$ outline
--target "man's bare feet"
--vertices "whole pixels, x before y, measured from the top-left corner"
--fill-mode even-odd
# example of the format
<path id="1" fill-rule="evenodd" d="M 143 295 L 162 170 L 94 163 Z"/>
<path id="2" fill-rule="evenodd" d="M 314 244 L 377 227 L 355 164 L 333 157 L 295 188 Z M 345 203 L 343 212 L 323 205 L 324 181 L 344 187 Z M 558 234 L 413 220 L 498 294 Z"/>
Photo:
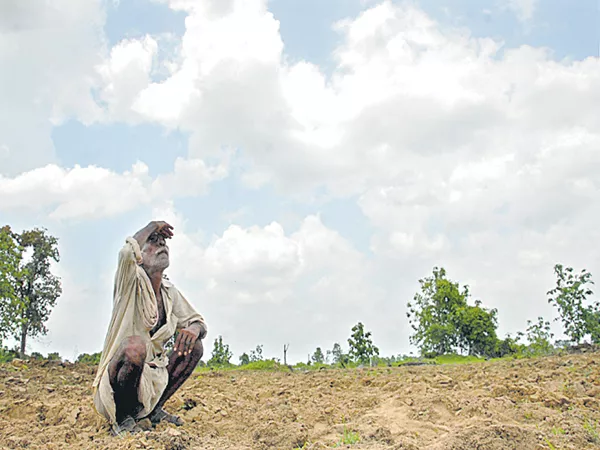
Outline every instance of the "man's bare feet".
<path id="1" fill-rule="evenodd" d="M 156 408 L 148 417 L 154 426 L 162 421 L 174 424 L 177 426 L 181 426 L 184 424 L 183 420 L 179 417 L 168 413 L 161 408 Z"/>
<path id="2" fill-rule="evenodd" d="M 132 433 L 132 434 L 143 431 L 138 426 L 135 420 L 132 416 L 128 416 L 116 425 L 112 425 L 112 432 L 114 436 L 121 435 L 127 433 Z"/>

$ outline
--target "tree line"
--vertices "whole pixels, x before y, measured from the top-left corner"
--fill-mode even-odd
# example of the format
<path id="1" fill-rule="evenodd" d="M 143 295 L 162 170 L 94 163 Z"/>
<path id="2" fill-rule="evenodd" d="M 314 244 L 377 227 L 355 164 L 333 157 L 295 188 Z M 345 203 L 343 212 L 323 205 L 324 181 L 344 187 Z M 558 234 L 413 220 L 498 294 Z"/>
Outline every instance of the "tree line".
<path id="1" fill-rule="evenodd" d="M 502 338 L 498 336 L 498 309 L 484 308 L 482 300 L 471 301 L 470 287 L 449 279 L 444 268 L 434 267 L 431 275 L 419 280 L 419 289 L 407 304 L 407 316 L 411 330 L 409 340 L 418 350 L 420 358 L 429 358 L 452 354 L 491 358 L 513 355 L 538 355 L 551 353 L 560 348 L 577 345 L 586 340 L 594 344 L 600 343 L 600 303 L 592 300 L 592 275 L 585 269 L 578 271 L 558 263 L 554 267 L 556 286 L 547 292 L 548 302 L 556 308 L 558 315 L 555 320 L 560 322 L 567 340 L 552 342 L 551 323 L 540 316 L 533 320 L 527 320 L 527 328 L 513 337 L 509 334 Z M 38 228 L 17 233 L 7 225 L 0 229 L 0 361 L 11 356 L 25 356 L 27 339 L 47 334 L 45 323 L 62 292 L 60 278 L 51 272 L 52 263 L 60 260 L 57 238 Z M 347 353 L 338 342 L 328 351 L 318 346 L 302 365 L 335 365 L 339 366 L 393 364 L 408 359 L 407 355 L 382 357 L 373 341 L 371 331 L 366 331 L 363 323 L 359 322 L 351 328 Z M 214 340 L 210 360 L 199 364 L 214 367 L 236 366 L 230 359 L 234 356 L 221 335 Z M 282 363 L 279 358 L 264 359 L 261 344 L 241 355 L 237 366 L 265 363 Z M 99 361 L 100 353 L 84 354 L 78 356 L 78 361 L 93 364 Z M 10 350 L 1 344 L 10 336 L 19 342 L 18 347 Z M 283 345 L 284 362 L 287 366 L 286 355 L 289 345 Z M 61 359 L 55 352 L 47 358 Z M 41 358 L 40 354 L 31 354 L 32 358 Z"/>

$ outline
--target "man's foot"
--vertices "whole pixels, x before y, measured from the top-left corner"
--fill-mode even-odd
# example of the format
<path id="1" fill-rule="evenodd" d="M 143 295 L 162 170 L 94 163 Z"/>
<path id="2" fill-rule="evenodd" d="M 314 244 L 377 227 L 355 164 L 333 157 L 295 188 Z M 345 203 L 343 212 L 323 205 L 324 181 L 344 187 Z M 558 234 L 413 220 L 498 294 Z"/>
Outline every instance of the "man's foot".
<path id="1" fill-rule="evenodd" d="M 128 416 L 116 425 L 111 426 L 114 437 L 128 432 L 132 434 L 143 431 L 138 426 L 135 420 L 132 416 Z"/>
<path id="2" fill-rule="evenodd" d="M 181 426 L 184 424 L 183 420 L 179 417 L 168 413 L 161 408 L 156 408 L 148 417 L 153 425 L 155 425 L 163 421 L 174 424 L 177 426 Z"/>

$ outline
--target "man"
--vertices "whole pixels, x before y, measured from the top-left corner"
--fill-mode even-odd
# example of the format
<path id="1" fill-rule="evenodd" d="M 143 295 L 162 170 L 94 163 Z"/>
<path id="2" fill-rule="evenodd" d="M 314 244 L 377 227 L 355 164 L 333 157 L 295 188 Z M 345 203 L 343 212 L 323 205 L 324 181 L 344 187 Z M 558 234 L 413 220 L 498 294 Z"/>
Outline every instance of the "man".
<path id="1" fill-rule="evenodd" d="M 164 411 L 163 405 L 192 373 L 203 354 L 202 339 L 206 338 L 207 328 L 204 320 L 174 285 L 162 275 L 169 264 L 169 248 L 165 242 L 173 236 L 173 227 L 164 221 L 153 221 L 127 239 L 119 254 L 113 294 L 113 311 L 96 377 L 94 381 L 94 402 L 97 412 L 109 420 L 114 434 L 141 431 L 136 421 L 146 418 L 154 425 L 163 420 L 179 425 L 183 424 L 181 419 Z M 179 333 L 173 351 L 167 356 L 164 346 L 175 333 L 177 329 Z"/>

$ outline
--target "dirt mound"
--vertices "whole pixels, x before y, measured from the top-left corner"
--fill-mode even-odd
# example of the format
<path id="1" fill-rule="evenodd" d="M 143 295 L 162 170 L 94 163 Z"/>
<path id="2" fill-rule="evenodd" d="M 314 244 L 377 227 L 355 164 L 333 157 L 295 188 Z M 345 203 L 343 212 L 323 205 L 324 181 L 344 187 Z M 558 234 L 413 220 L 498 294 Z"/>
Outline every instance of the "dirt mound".
<path id="1" fill-rule="evenodd" d="M 598 370 L 598 352 L 568 356 L 447 366 L 425 366 L 304 372 L 204 372 L 192 377 L 167 405 L 167 409 L 180 414 L 187 424 L 179 428 L 165 424 L 133 436 L 114 438 L 109 435 L 107 423 L 93 409 L 91 382 L 95 373 L 95 367 L 68 364 L 16 362 L 0 366 L 0 448 L 54 449 L 79 448 L 124 449 L 319 449 L 341 447 L 364 449 L 492 450 L 499 449 L 588 449 L 600 447 L 600 374 Z"/>

